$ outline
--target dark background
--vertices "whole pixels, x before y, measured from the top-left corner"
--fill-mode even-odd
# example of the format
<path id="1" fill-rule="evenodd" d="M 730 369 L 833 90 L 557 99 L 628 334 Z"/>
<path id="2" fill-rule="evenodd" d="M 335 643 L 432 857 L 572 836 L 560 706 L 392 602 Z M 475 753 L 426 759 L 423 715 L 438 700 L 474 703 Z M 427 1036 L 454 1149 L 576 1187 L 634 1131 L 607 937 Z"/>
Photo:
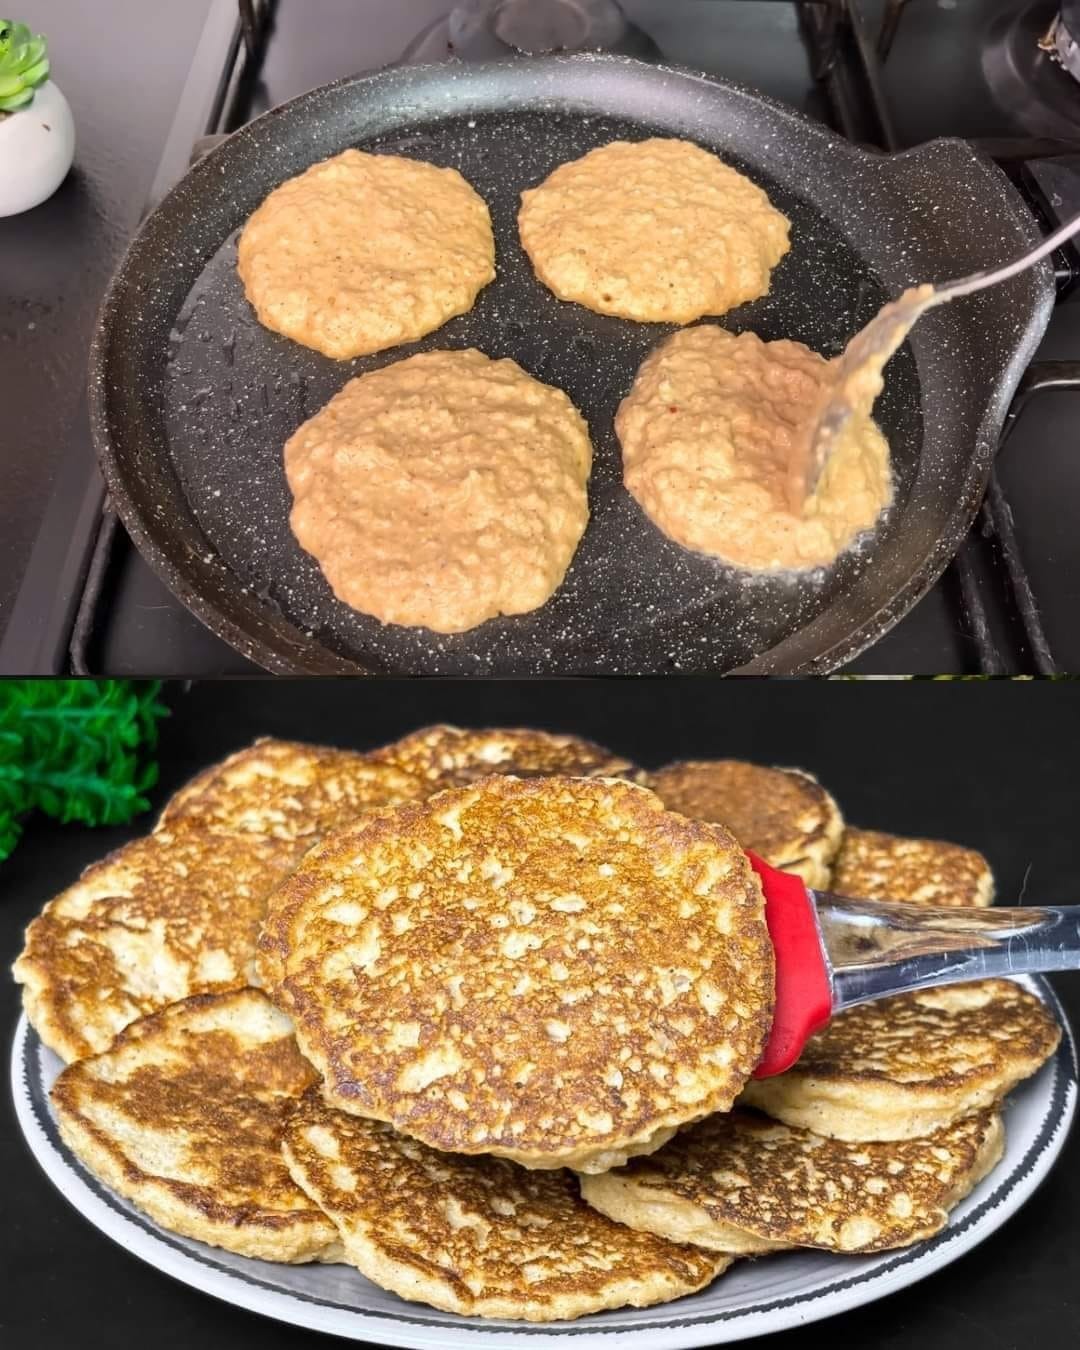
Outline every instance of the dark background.
<path id="1" fill-rule="evenodd" d="M 805 767 L 818 773 L 854 824 L 958 840 L 983 850 L 994 865 L 1001 901 L 1075 902 L 1080 684 L 976 683 L 723 682 L 670 680 L 590 683 L 220 683 L 165 688 L 173 716 L 163 725 L 154 809 L 195 770 L 262 733 L 366 748 L 436 719 L 480 726 L 527 724 L 585 734 L 650 767 L 676 757 L 734 756 Z M 83 1350 L 147 1344 L 158 1350 L 268 1350 L 325 1343 L 324 1338 L 257 1318 L 173 1282 L 112 1244 L 74 1212 L 38 1171 L 15 1127 L 7 1087 L 0 1094 L 0 1176 L 3 1180 L 3 1222 L 0 1228 L 0 1341 L 6 1350 L 73 1345 Z M 951 1350 L 976 1338 L 984 1350 L 1080 1344 L 1080 1136 L 1076 1133 L 1035 1198 L 977 1250 L 913 1288 L 813 1328 L 744 1343 L 784 1350 L 827 1340 L 839 1346 Z M 150 825 L 149 815 L 132 828 L 91 830 L 32 821 L 12 857 L 0 866 L 0 958 L 7 966 L 17 953 L 23 928 L 45 899 L 73 880 L 82 867 Z M 17 990 L 5 980 L 0 987 L 0 1016 L 7 1045 L 18 1011 Z M 1080 1027 L 1080 973 L 1056 981 L 1075 1022 Z"/>

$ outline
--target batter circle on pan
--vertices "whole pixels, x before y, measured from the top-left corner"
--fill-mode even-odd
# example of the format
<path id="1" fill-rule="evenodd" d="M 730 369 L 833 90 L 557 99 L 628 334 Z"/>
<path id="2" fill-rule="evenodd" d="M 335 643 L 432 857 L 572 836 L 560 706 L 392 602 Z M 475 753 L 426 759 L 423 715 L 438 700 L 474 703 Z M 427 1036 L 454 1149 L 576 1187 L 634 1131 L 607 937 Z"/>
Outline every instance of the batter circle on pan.
<path id="1" fill-rule="evenodd" d="M 541 281 L 562 300 L 575 301 L 595 311 L 640 321 L 687 323 L 706 315 L 718 315 L 767 293 L 772 269 L 788 251 L 789 221 L 771 205 L 765 191 L 714 154 L 686 140 L 653 137 L 637 142 L 613 141 L 557 168 L 538 186 L 524 191 L 518 219 L 520 239 Z"/>
<path id="2" fill-rule="evenodd" d="M 402 157 L 348 150 L 314 165 L 274 189 L 246 222 L 238 244 L 238 270 L 249 299 L 263 325 L 333 358 L 348 359 L 418 339 L 471 308 L 480 290 L 494 278 L 494 242 L 487 204 L 456 170 Z"/>
<path id="3" fill-rule="evenodd" d="M 295 500 L 289 521 L 301 546 L 315 557 L 338 599 L 387 623 L 425 628 L 441 633 L 463 632 L 497 615 L 526 613 L 546 603 L 561 583 L 589 519 L 587 488 L 593 453 L 586 423 L 563 392 L 534 379 L 510 359 L 494 361 L 477 350 L 425 352 L 355 378 L 290 437 L 285 447 L 285 470 Z"/>

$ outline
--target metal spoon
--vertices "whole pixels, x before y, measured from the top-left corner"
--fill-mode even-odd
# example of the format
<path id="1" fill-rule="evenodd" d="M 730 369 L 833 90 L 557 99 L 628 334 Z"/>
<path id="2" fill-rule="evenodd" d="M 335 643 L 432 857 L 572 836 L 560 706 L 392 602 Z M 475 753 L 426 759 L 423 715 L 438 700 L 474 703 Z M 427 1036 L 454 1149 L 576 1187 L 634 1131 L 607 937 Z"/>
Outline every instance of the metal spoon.
<path id="1" fill-rule="evenodd" d="M 879 903 L 810 890 L 797 875 L 776 870 L 750 852 L 748 857 L 762 884 L 766 918 L 776 960 L 775 1006 L 769 1039 L 754 1076 L 761 1079 L 782 1072 L 796 1061 L 807 1039 L 844 1008 L 905 992 L 965 981 L 1038 972 L 1080 970 L 1080 906 L 979 908 L 967 907 L 938 908 L 906 903 Z"/>
<path id="2" fill-rule="evenodd" d="M 804 497 L 811 496 L 842 430 L 855 412 L 868 414 L 883 386 L 882 372 L 886 363 L 903 342 L 914 324 L 928 309 L 1007 280 L 1035 264 L 1080 230 L 1080 215 L 1075 216 L 1036 247 L 1004 266 L 939 285 L 924 284 L 905 290 L 899 298 L 884 305 L 875 317 L 850 340 L 841 356 L 833 361 L 827 399 L 821 408 L 810 437 L 804 480 Z"/>

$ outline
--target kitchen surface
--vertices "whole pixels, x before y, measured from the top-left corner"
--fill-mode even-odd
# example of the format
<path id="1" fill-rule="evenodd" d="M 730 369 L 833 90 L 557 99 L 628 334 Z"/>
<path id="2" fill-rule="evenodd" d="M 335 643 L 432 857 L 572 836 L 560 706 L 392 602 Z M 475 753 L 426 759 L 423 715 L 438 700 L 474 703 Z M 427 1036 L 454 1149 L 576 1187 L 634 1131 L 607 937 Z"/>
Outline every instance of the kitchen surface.
<path id="1" fill-rule="evenodd" d="M 1077 686 L 1052 683 L 970 685 L 737 681 L 718 692 L 706 682 L 589 684 L 539 684 L 332 682 L 320 686 L 264 681 L 169 684 L 161 693 L 171 713 L 160 725 L 159 781 L 149 794 L 151 809 L 126 826 L 94 829 L 32 817 L 1 871 L 0 956 L 6 970 L 22 943 L 23 929 L 46 899 L 71 883 L 83 867 L 147 829 L 171 793 L 209 763 L 265 734 L 366 750 L 434 721 L 469 726 L 529 726 L 586 736 L 652 769 L 674 758 L 731 756 L 812 769 L 837 800 L 848 820 L 866 828 L 949 839 L 984 852 L 995 874 L 999 905 L 1076 902 L 1074 827 L 1078 713 Z M 260 1316 L 183 1285 L 138 1257 L 145 1234 L 134 1228 L 132 1241 L 110 1241 L 67 1202 L 30 1157 L 7 1091 L 0 1100 L 0 1164 L 6 1184 L 0 1340 L 13 1350 L 71 1345 L 98 1350 L 151 1338 L 163 1350 L 346 1345 Z M 1080 1136 L 1073 1130 L 1048 1177 L 1015 1213 L 1011 1193 L 1000 1196 L 1001 1227 L 951 1264 L 890 1295 L 812 1326 L 740 1341 L 743 1345 L 780 1350 L 822 1344 L 942 1350 L 975 1338 L 991 1350 L 1072 1346 L 1080 1335 Z M 1080 982 L 1073 971 L 1051 981 L 1075 1026 L 1080 1015 Z M 10 1045 L 19 1007 L 18 988 L 7 978 L 0 986 L 0 1016 Z M 766 1280 L 795 1255 L 739 1263 L 716 1287 L 742 1270 Z M 901 1273 L 926 1244 L 889 1254 Z M 1019 1130 L 1019 1105 L 1010 1098 L 1005 1132 Z M 120 1214 L 115 1199 L 94 1220 L 100 1228 Z M 154 1262 L 170 1257 L 181 1243 L 155 1248 Z M 656 1332 L 655 1345 L 671 1344 L 677 1331 Z M 230 1257 L 206 1248 L 212 1268 Z M 859 1257 L 833 1256 L 831 1265 L 857 1264 Z M 303 1278 L 304 1267 L 285 1268 L 286 1278 Z M 21 1066 L 15 1080 L 16 1097 L 24 1097 Z M 679 1303 L 661 1310 L 664 1319 L 678 1315 Z M 816 1315 L 813 1302 L 791 1315 Z M 580 1333 L 589 1318 L 565 1325 Z"/>
<path id="2" fill-rule="evenodd" d="M 187 610 L 139 555 L 105 498 L 91 445 L 83 387 L 94 315 L 106 282 L 139 218 L 210 140 L 317 84 L 395 63 L 486 58 L 510 48 L 507 37 L 532 49 L 606 45 L 649 61 L 666 60 L 742 82 L 829 124 L 858 143 L 895 151 L 941 136 L 968 136 L 1017 182 L 1045 231 L 1075 207 L 1080 127 L 1080 86 L 1060 58 L 1039 47 L 1057 13 L 1055 4 L 933 1 L 797 4 L 774 0 L 627 0 L 614 28 L 573 5 L 554 6 L 539 32 L 519 6 L 503 6 L 501 38 L 438 0 L 399 5 L 370 0 L 277 0 L 273 3 L 114 4 L 76 10 L 42 1 L 26 17 L 52 35 L 53 69 L 73 105 L 78 133 L 76 168 L 53 199 L 28 214 L 0 220 L 0 385 L 5 417 L 0 671 L 241 674 L 255 667 Z M 990 495 L 955 563 L 899 623 L 843 668 L 852 673 L 1045 673 L 1078 668 L 1080 649 L 1073 617 L 1080 588 L 1080 549 L 1072 520 L 1080 479 L 1072 432 L 1080 356 L 1075 251 L 1067 246 L 1055 259 L 1059 296 L 1048 330 L 1012 408 Z M 1068 35 L 1069 4 L 1056 33 Z"/>

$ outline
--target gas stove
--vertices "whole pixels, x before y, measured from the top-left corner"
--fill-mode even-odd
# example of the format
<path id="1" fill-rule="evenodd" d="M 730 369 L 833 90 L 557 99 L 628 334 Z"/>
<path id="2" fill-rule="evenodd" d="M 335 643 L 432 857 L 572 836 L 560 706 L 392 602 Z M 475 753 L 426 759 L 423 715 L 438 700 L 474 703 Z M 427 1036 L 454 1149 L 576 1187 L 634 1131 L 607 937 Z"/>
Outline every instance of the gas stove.
<path id="1" fill-rule="evenodd" d="M 555 50 L 604 49 L 687 66 L 743 82 L 825 122 L 860 144 L 891 152 L 937 136 L 962 135 L 993 156 L 1018 186 L 1046 231 L 1080 209 L 1080 0 L 817 0 L 409 0 L 217 0 L 201 44 L 152 195 L 154 201 L 207 146 L 265 110 L 320 83 L 398 62 L 467 61 Z M 1047 335 L 1013 402 L 993 480 L 976 526 L 944 577 L 900 624 L 847 668 L 852 673 L 1045 673 L 1080 669 L 1080 626 L 1075 619 L 1080 583 L 1080 533 L 1075 526 L 1080 480 L 1075 430 L 1080 388 L 1080 258 L 1070 247 L 1055 256 L 1059 298 Z M 69 483 L 42 523 L 43 538 L 56 534 L 56 565 L 49 570 L 47 548 L 26 579 L 0 652 L 0 668 L 27 669 L 24 651 L 41 653 L 35 668 L 82 673 L 215 675 L 251 671 L 250 664 L 208 631 L 169 593 L 139 556 L 109 506 L 95 472 L 78 498 Z"/>

